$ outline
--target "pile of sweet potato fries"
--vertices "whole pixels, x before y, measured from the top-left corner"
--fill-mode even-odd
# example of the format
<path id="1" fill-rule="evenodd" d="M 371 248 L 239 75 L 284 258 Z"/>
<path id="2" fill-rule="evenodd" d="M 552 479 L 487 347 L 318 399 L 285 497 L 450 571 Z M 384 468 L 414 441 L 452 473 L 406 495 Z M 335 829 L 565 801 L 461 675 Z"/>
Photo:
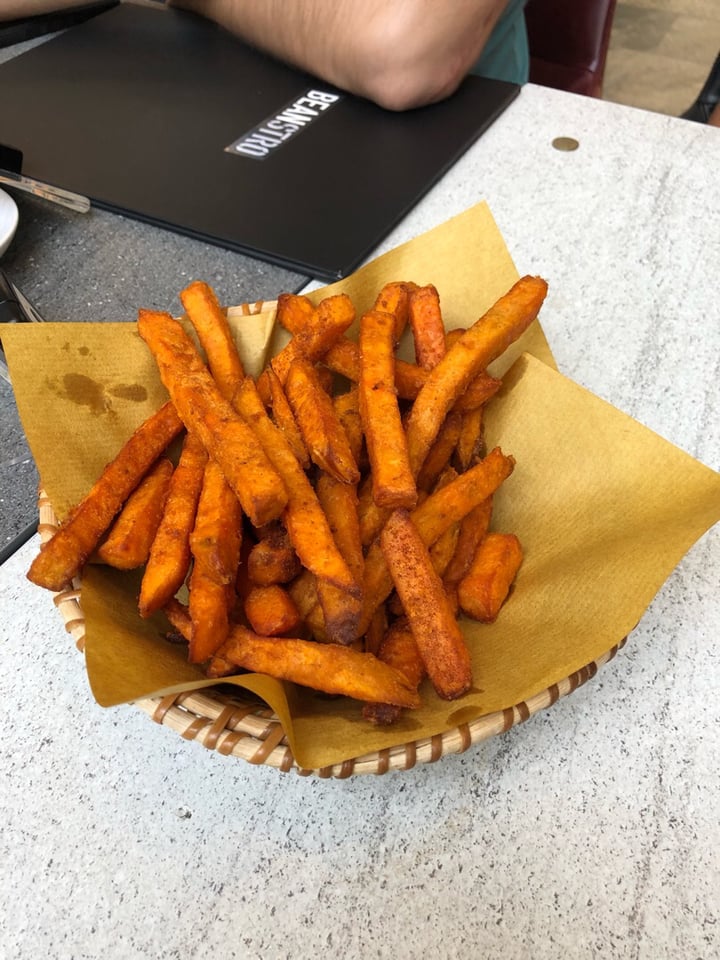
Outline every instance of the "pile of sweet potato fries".
<path id="1" fill-rule="evenodd" d="M 419 687 L 426 676 L 439 697 L 455 700 L 472 687 L 471 657 L 459 621 L 464 616 L 492 623 L 506 598 L 523 557 L 516 535 L 490 531 L 493 494 L 512 472 L 515 460 L 497 448 L 486 452 L 483 439 L 483 409 L 502 384 L 485 370 L 536 318 L 548 288 L 542 278 L 524 277 L 468 329 L 446 332 L 437 289 L 407 282 L 387 283 L 360 321 L 359 343 L 346 336 L 356 312 L 346 294 L 329 296 L 315 304 L 302 295 L 282 294 L 278 300 L 277 320 L 292 336 L 257 379 L 246 374 L 225 314 L 210 286 L 195 281 L 181 293 L 181 301 L 203 351 L 169 313 L 140 310 L 137 328 L 152 354 L 170 399 L 138 428 L 30 566 L 29 580 L 53 591 L 67 588 L 90 558 L 123 570 L 144 567 L 138 611 L 143 618 L 162 610 L 173 629 L 187 640 L 189 661 L 202 665 L 212 679 L 248 670 L 364 701 L 363 716 L 382 725 L 420 704 Z M 414 340 L 415 364 L 397 358 L 397 343 L 407 326 Z M 168 457 L 169 444 L 182 437 L 177 463 Z"/>

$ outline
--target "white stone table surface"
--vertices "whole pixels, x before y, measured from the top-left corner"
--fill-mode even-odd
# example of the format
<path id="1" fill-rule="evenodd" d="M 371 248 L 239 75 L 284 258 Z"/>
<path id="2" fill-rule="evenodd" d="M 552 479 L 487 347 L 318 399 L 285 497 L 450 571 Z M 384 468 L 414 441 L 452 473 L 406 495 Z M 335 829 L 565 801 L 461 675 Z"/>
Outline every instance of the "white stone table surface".
<path id="1" fill-rule="evenodd" d="M 244 958 L 377 957 L 560 958 L 688 958 L 704 960 L 720 956 L 720 777 L 720 532 L 716 526 L 693 547 L 668 579 L 620 654 L 590 682 L 528 722 L 463 753 L 407 772 L 333 780 L 304 778 L 222 757 L 155 724 L 133 706 L 102 710 L 88 694 L 82 663 L 49 596 L 23 578 L 38 543 L 33 539 L 0 568 L 0 712 L 2 720 L 0 799 L 0 958 Z M 720 465 L 720 306 L 720 130 L 531 86 L 382 244 L 387 249 L 486 198 L 521 273 L 541 273 L 551 284 L 541 321 L 562 371 L 716 470 Z M 561 153 L 550 145 L 560 135 L 578 139 L 579 150 Z"/>

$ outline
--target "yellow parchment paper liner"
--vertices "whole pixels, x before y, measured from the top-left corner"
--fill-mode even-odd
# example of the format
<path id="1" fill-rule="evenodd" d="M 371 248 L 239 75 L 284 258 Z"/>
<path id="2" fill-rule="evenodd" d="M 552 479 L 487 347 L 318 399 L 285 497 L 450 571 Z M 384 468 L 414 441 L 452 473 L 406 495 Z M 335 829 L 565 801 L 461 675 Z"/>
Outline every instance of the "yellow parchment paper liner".
<path id="1" fill-rule="evenodd" d="M 390 729 L 375 729 L 362 721 L 357 702 L 322 696 L 252 674 L 231 680 L 263 698 L 279 716 L 298 764 L 310 770 L 438 733 L 527 699 L 609 651 L 636 625 L 654 595 L 690 545 L 720 518 L 720 475 L 558 373 L 540 327 L 537 323 L 497 366 L 506 374 L 504 388 L 487 409 L 487 440 L 517 458 L 517 468 L 496 497 L 494 528 L 517 533 L 526 557 L 512 596 L 493 626 L 463 621 L 473 658 L 475 686 L 467 696 L 452 703 L 441 702 L 426 685 L 423 708 L 406 714 Z M 17 326 L 3 336 L 21 417 L 46 490 L 60 518 L 86 491 L 126 437 L 165 397 L 149 353 L 130 322 L 114 324 L 54 324 Z M 385 281 L 401 279 L 437 285 L 448 327 L 469 325 L 516 280 L 517 273 L 487 206 L 482 204 L 377 259 L 351 277 L 316 292 L 315 297 L 345 289 L 362 313 Z M 185 647 L 167 643 L 163 615 L 144 622 L 135 611 L 140 576 L 90 565 L 82 577 L 82 606 L 86 622 L 86 664 L 93 696 L 105 706 L 209 685 L 198 668 L 187 663 Z M 233 320 L 246 367 L 255 373 L 264 362 L 272 332 L 273 314 Z"/>

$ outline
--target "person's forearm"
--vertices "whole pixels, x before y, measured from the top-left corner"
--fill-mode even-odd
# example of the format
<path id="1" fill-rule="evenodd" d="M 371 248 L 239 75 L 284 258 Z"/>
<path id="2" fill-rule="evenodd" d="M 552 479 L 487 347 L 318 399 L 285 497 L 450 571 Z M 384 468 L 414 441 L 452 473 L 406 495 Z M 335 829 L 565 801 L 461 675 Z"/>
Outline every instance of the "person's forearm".
<path id="1" fill-rule="evenodd" d="M 29 2 L 25 0 L 0 0 L 0 20 L 6 21 L 25 18 L 72 8 L 87 5 L 91 0 L 33 0 Z"/>
<path id="2" fill-rule="evenodd" d="M 339 87 L 367 97 L 391 109 L 404 109 L 442 99 L 452 93 L 479 55 L 508 0 L 455 0 L 451 3 L 440 3 L 436 0 L 171 0 L 171 5 L 186 8 L 213 19 L 251 43 Z"/>

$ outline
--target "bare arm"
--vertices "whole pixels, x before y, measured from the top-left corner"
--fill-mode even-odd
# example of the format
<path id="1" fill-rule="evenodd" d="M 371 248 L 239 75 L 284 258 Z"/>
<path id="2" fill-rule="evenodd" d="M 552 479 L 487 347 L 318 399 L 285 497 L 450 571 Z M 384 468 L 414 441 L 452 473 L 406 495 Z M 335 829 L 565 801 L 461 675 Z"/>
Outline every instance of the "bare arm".
<path id="1" fill-rule="evenodd" d="M 366 97 L 391 110 L 402 110 L 440 100 L 451 94 L 479 56 L 508 0 L 357 0 L 171 0 L 170 4 L 207 16 L 258 47 L 341 88 Z"/>
<path id="2" fill-rule="evenodd" d="M 34 0 L 30 2 L 26 0 L 0 0 L 0 21 L 18 19 L 89 5 L 89 0 Z"/>

